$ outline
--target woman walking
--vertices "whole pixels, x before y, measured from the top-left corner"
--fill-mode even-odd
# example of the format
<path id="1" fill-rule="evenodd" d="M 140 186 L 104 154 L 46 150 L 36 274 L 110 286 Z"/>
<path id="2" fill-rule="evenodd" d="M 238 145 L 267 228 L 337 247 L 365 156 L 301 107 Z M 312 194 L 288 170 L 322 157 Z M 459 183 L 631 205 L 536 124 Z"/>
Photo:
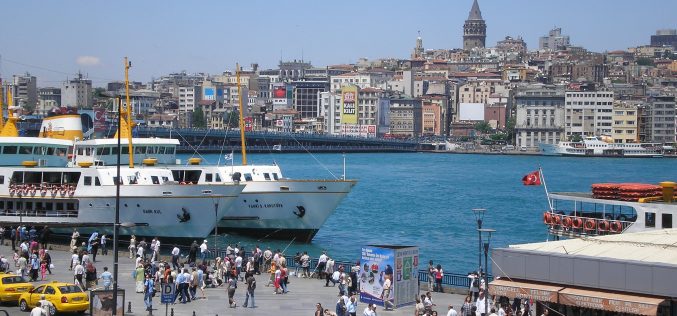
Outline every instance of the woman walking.
<path id="1" fill-rule="evenodd" d="M 227 294 L 228 294 L 229 304 L 230 308 L 234 308 L 237 306 L 235 301 L 234 299 L 235 291 L 237 287 L 237 277 L 235 276 L 229 276 Z"/>
<path id="2" fill-rule="evenodd" d="M 130 255 L 129 258 L 131 259 L 135 258 L 136 250 L 136 239 L 135 235 L 132 235 L 130 240 L 129 251 Z"/>

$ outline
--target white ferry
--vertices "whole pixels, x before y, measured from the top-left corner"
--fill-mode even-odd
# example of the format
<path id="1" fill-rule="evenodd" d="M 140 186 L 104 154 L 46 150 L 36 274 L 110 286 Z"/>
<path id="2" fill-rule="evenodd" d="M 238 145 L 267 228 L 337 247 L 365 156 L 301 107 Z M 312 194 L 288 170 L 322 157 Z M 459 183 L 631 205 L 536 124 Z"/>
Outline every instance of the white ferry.
<path id="1" fill-rule="evenodd" d="M 592 193 L 566 192 L 548 194 L 553 209 L 543 212 L 543 220 L 551 236 L 571 238 L 624 233 L 673 228 L 677 219 L 677 197 L 675 193 L 676 182 L 661 182 L 659 185 L 614 183 L 594 184 Z"/>
<path id="2" fill-rule="evenodd" d="M 580 142 L 559 142 L 556 144 L 551 144 L 539 143 L 539 150 L 542 155 L 555 156 L 573 156 L 596 157 L 635 157 L 639 158 L 658 157 L 662 157 L 663 155 L 661 144 L 653 143 L 609 143 L 602 140 L 598 137 L 586 137 Z"/>

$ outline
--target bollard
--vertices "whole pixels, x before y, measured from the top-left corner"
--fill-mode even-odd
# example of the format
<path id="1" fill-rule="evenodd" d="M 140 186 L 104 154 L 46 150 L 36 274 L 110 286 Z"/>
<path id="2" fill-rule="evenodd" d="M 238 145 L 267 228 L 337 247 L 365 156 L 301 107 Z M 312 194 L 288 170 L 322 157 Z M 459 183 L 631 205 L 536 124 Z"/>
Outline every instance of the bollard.
<path id="1" fill-rule="evenodd" d="M 194 311 L 193 310 L 192 316 L 196 316 L 196 312 Z"/>
<path id="2" fill-rule="evenodd" d="M 170 316 L 174 316 L 174 309 L 172 308 L 171 307 Z"/>
<path id="3" fill-rule="evenodd" d="M 127 313 L 132 313 L 131 301 L 129 302 L 128 303 L 128 308 Z"/>

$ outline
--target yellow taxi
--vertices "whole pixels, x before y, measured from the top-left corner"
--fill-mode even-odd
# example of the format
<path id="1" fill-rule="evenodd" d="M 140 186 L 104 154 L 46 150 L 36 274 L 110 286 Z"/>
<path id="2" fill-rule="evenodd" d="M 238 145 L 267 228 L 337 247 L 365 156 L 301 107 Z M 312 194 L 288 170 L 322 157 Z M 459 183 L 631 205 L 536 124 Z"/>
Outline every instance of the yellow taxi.
<path id="1" fill-rule="evenodd" d="M 17 302 L 22 294 L 33 290 L 34 285 L 28 282 L 23 278 L 19 275 L 9 274 L 0 274 L 0 303 L 9 302 Z"/>
<path id="2" fill-rule="evenodd" d="M 22 294 L 19 299 L 19 307 L 21 311 L 30 311 L 40 299 L 43 294 L 46 300 L 52 303 L 53 306 L 50 311 L 50 314 L 53 315 L 59 312 L 84 312 L 89 310 L 90 303 L 88 295 L 77 285 L 69 283 L 53 281 L 53 282 L 41 285 L 29 292 Z"/>

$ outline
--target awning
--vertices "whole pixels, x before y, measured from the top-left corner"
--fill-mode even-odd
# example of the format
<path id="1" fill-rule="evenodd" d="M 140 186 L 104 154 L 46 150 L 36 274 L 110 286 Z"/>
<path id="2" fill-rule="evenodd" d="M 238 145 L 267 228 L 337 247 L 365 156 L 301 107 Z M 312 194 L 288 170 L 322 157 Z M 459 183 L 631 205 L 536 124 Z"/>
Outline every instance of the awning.
<path id="1" fill-rule="evenodd" d="M 538 301 L 557 303 L 557 293 L 564 287 L 536 283 L 504 280 L 500 279 L 501 280 L 495 280 L 489 283 L 489 292 L 491 295 L 504 296 L 509 298 L 532 299 Z"/>
<path id="2" fill-rule="evenodd" d="M 648 296 L 621 294 L 611 292 L 588 290 L 573 288 L 565 288 L 559 292 L 559 304 L 602 310 L 621 313 L 625 313 L 641 315 L 656 315 L 658 310 L 659 305 L 665 302 L 665 298 L 660 298 Z"/>

